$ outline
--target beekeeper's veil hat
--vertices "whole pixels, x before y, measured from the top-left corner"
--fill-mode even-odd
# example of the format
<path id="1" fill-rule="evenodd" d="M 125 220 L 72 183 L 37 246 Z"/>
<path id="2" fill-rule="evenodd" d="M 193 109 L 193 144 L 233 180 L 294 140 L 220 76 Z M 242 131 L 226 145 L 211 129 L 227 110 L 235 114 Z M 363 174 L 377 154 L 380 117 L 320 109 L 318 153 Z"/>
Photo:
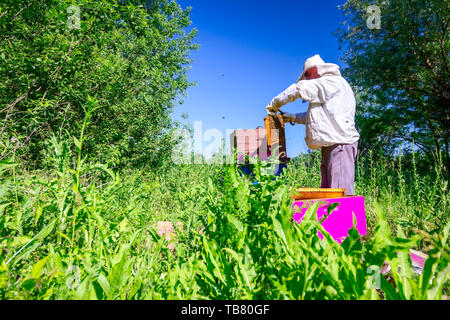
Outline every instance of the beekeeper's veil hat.
<path id="1" fill-rule="evenodd" d="M 311 57 L 309 58 L 305 61 L 303 71 L 301 75 L 298 79 L 297 82 L 301 80 L 305 80 L 304 76 L 306 71 L 311 68 L 316 66 L 318 71 L 319 76 L 321 76 L 325 74 L 331 74 L 341 76 L 338 65 L 331 63 L 325 63 L 319 55 L 318 54 Z"/>

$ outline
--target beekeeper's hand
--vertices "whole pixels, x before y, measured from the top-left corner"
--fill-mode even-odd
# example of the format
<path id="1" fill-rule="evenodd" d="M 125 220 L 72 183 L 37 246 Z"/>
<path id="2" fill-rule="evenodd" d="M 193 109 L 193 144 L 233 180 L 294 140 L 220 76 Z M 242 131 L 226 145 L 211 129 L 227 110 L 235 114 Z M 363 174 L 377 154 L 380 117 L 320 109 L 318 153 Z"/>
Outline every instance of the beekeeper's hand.
<path id="1" fill-rule="evenodd" d="M 275 116 L 279 109 L 280 108 L 276 107 L 271 103 L 266 107 L 266 110 L 268 114 L 268 115 Z"/>
<path id="2" fill-rule="evenodd" d="M 297 115 L 286 112 L 284 112 L 283 114 L 282 112 L 282 116 L 285 122 L 296 122 L 297 118 L 296 120 L 296 116 Z"/>

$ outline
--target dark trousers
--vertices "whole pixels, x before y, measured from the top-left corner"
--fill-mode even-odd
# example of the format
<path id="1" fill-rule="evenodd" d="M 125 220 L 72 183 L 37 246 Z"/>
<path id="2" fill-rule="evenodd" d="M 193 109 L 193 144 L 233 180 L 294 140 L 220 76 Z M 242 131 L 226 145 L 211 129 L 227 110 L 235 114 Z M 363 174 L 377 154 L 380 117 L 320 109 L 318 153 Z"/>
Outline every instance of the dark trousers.
<path id="1" fill-rule="evenodd" d="M 355 163 L 358 145 L 358 140 L 354 144 L 338 144 L 331 146 L 322 148 L 321 179 L 321 188 L 345 188 L 345 195 L 354 195 Z"/>

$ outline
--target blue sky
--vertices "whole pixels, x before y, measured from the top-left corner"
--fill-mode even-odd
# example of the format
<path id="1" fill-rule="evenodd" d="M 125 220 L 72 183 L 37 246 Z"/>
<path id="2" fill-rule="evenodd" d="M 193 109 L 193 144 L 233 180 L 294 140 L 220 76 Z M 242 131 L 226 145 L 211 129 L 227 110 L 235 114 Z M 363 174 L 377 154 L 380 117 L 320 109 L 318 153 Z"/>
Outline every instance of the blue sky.
<path id="1" fill-rule="evenodd" d="M 183 8 L 192 6 L 191 14 L 192 26 L 198 29 L 198 34 L 195 40 L 201 46 L 199 50 L 192 53 L 193 63 L 188 75 L 189 81 L 197 81 L 197 86 L 189 88 L 183 104 L 175 109 L 173 118 L 193 126 L 194 121 L 202 121 L 203 132 L 212 128 L 219 129 L 225 137 L 227 129 L 249 129 L 264 125 L 263 119 L 267 114 L 264 108 L 274 97 L 296 81 L 302 71 L 304 62 L 308 57 L 318 54 L 327 62 L 342 64 L 339 60 L 340 55 L 338 39 L 333 35 L 343 18 L 337 7 L 346 1 L 321 0 L 177 0 Z M 301 125 L 292 126 L 288 124 L 286 130 L 288 156 L 293 157 L 308 150 L 305 141 L 305 127 Z M 299 100 L 283 107 L 282 110 L 293 113 L 307 111 L 308 104 Z M 181 118 L 182 113 L 187 113 L 189 117 L 186 121 Z"/>

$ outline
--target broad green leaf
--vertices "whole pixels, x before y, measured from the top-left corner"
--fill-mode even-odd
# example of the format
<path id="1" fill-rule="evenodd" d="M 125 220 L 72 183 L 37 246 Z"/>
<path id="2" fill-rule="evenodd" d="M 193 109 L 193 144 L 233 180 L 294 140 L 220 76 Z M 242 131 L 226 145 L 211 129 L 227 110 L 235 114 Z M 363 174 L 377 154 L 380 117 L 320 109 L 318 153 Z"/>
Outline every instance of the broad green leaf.
<path id="1" fill-rule="evenodd" d="M 331 203 L 327 208 L 327 215 L 330 215 L 333 211 L 340 203 Z"/>
<path id="2" fill-rule="evenodd" d="M 4 288 L 5 285 L 7 285 L 8 279 L 8 270 L 7 266 L 3 260 L 0 265 L 0 288 Z"/>
<path id="3" fill-rule="evenodd" d="M 215 268 L 220 280 L 226 285 L 226 282 L 222 274 L 221 270 L 217 261 L 215 258 L 216 254 L 214 253 L 209 245 L 209 241 L 204 238 L 203 239 L 204 247 L 206 251 L 211 262 Z"/>
<path id="4" fill-rule="evenodd" d="M 75 146 L 77 147 L 77 151 L 81 151 L 81 142 L 75 137 L 73 137 Z"/>
<path id="5" fill-rule="evenodd" d="M 106 297 L 109 298 L 110 294 L 110 287 L 108 279 L 105 277 L 103 273 L 100 273 L 97 279 L 98 283 L 99 283 L 105 293 Z"/>
<path id="6" fill-rule="evenodd" d="M 75 299 L 78 300 L 84 300 L 89 299 L 88 295 L 89 293 L 89 289 L 90 281 L 89 277 L 86 277 L 81 283 L 75 291 L 74 296 Z"/>
<path id="7" fill-rule="evenodd" d="M 31 239 L 25 244 L 17 251 L 14 254 L 7 262 L 8 265 L 12 260 L 15 264 L 16 263 L 21 260 L 24 256 L 28 254 L 38 247 L 40 244 L 39 240 L 40 241 L 50 234 L 54 227 L 56 221 L 56 217 L 54 220 L 45 227 L 35 236 Z"/>
<path id="8" fill-rule="evenodd" d="M 285 233 L 281 224 L 279 220 L 275 218 L 273 218 L 273 224 L 274 230 L 276 233 L 286 246 L 288 251 L 289 251 L 289 248 Z"/>
<path id="9" fill-rule="evenodd" d="M 239 232 L 242 232 L 244 228 L 243 224 L 237 219 L 237 218 L 230 214 L 227 214 L 226 216 L 229 222 L 233 224 Z"/>
<path id="10" fill-rule="evenodd" d="M 434 286 L 427 291 L 427 297 L 425 297 L 429 300 L 433 299 L 434 300 L 441 300 L 442 298 L 442 294 L 443 290 L 442 289 L 445 283 L 449 283 L 447 282 L 450 281 L 450 265 L 448 262 L 446 268 L 439 273 L 434 281 Z"/>
<path id="11" fill-rule="evenodd" d="M 20 237 L 15 237 L 11 243 L 10 244 L 11 247 L 13 248 L 18 246 L 22 246 L 28 243 L 32 240 L 32 238 L 24 236 L 18 236 Z"/>
<path id="12" fill-rule="evenodd" d="M 39 219 L 43 211 L 43 208 L 40 206 L 38 206 L 35 211 L 35 226 L 37 226 Z"/>
<path id="13" fill-rule="evenodd" d="M 118 229 L 120 233 L 122 233 L 126 230 L 129 223 L 128 219 L 126 218 L 124 219 L 118 224 L 117 229 Z"/>
<path id="14" fill-rule="evenodd" d="M 50 256 L 46 256 L 46 257 L 37 262 L 33 267 L 30 277 L 36 279 L 40 278 L 41 274 L 42 274 L 42 270 L 46 263 L 49 257 Z"/>

